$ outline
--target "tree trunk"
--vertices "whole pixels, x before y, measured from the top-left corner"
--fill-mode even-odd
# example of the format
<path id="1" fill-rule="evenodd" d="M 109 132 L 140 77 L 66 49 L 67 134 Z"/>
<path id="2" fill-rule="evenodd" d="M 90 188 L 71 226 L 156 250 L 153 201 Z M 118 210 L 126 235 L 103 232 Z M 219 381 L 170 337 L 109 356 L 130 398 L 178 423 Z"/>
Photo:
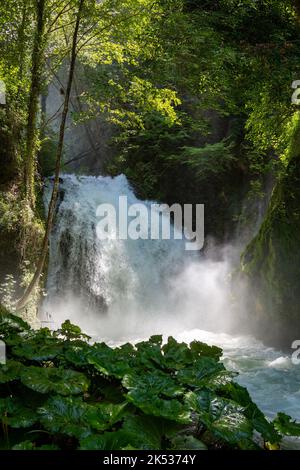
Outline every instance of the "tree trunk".
<path id="1" fill-rule="evenodd" d="M 36 271 L 30 284 L 22 297 L 18 302 L 15 309 L 21 309 L 27 304 L 34 289 L 38 283 L 40 277 L 43 270 L 48 250 L 48 242 L 54 217 L 59 187 L 59 176 L 60 172 L 64 138 L 67 115 L 68 115 L 70 97 L 76 60 L 76 51 L 79 27 L 80 23 L 84 0 L 80 0 L 79 3 L 74 32 L 73 31 L 72 45 L 70 61 L 68 79 L 64 103 L 61 120 L 58 145 L 56 155 L 56 160 L 55 175 L 52 193 L 47 216 L 46 229 L 41 252 L 38 262 Z"/>
<path id="2" fill-rule="evenodd" d="M 22 18 L 20 26 L 18 32 L 19 55 L 19 81 L 22 82 L 24 73 L 24 69 L 25 47 L 26 49 L 25 43 L 26 39 L 25 38 L 25 33 L 26 21 L 28 21 L 27 15 L 28 9 L 28 5 L 27 0 L 23 0 L 22 14 Z M 19 85 L 18 90 L 18 96 L 21 91 L 20 87 L 20 83 Z"/>
<path id="3" fill-rule="evenodd" d="M 30 206 L 33 208 L 35 204 L 34 184 L 35 180 L 34 176 L 35 172 L 36 140 L 37 140 L 36 129 L 39 99 L 41 84 L 41 73 L 42 57 L 44 46 L 45 16 L 45 0 L 36 0 L 36 25 L 32 55 L 31 84 L 28 104 L 27 125 L 26 144 L 24 166 L 24 173 L 25 193 L 26 199 Z"/>
<path id="4" fill-rule="evenodd" d="M 12 93 L 7 96 L 5 109 L 6 113 L 6 117 L 4 129 L 1 138 L 3 142 L 3 150 L 1 182 L 10 182 L 22 173 L 23 169 L 19 168 L 18 156 L 21 155 L 21 140 L 22 142 L 20 119 L 16 118 L 17 116 L 20 105 L 20 99 L 23 86 L 22 82 L 24 74 L 24 63 L 26 51 L 26 39 L 25 32 L 26 24 L 30 19 L 28 13 L 28 0 L 23 0 L 22 13 L 20 19 L 20 25 L 18 29 L 17 43 L 18 45 L 18 87 L 16 95 Z"/>

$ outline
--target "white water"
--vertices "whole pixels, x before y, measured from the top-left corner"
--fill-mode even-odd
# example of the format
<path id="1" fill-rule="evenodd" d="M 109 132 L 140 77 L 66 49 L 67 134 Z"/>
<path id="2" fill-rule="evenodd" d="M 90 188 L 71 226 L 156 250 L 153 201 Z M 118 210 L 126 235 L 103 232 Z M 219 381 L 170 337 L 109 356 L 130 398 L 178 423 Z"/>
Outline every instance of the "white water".
<path id="1" fill-rule="evenodd" d="M 230 289 L 231 257 L 232 250 L 227 250 L 220 261 L 205 259 L 198 253 L 185 251 L 183 240 L 117 240 L 112 238 L 101 242 L 96 235 L 96 209 L 100 203 L 112 203 L 116 208 L 119 195 L 127 195 L 129 204 L 138 202 L 123 175 L 113 179 L 106 177 L 77 177 L 64 174 L 61 186 L 64 194 L 58 209 L 56 224 L 51 236 L 48 282 L 48 294 L 43 307 L 43 318 L 57 326 L 67 318 L 81 326 L 83 330 L 112 344 L 129 340 L 136 341 L 158 333 L 170 335 L 187 342 L 197 339 L 221 346 L 224 351 L 224 361 L 227 367 L 240 372 L 239 382 L 247 387 L 253 398 L 267 416 L 272 417 L 279 411 L 283 411 L 300 420 L 300 366 L 293 365 L 289 357 L 264 345 L 247 335 L 233 335 L 233 331 L 246 331 L 247 321 L 244 312 L 243 300 L 247 294 L 241 289 L 238 296 L 234 298 Z M 49 201 L 51 186 L 49 181 L 45 193 L 45 203 Z"/>

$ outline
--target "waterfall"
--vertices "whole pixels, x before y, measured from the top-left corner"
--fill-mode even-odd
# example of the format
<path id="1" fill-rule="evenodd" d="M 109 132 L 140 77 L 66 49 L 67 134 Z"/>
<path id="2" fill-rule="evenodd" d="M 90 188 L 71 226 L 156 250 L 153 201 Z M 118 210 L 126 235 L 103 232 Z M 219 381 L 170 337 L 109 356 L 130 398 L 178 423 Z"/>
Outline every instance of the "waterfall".
<path id="1" fill-rule="evenodd" d="M 181 331 L 183 326 L 209 328 L 218 325 L 224 329 L 224 316 L 229 295 L 225 280 L 228 267 L 226 262 L 201 261 L 201 253 L 186 251 L 184 240 L 171 238 L 170 240 L 157 239 L 120 240 L 112 234 L 108 240 L 100 240 L 97 236 L 97 207 L 101 204 L 112 204 L 118 213 L 118 197 L 126 194 L 129 205 L 141 202 L 135 196 L 125 176 L 121 175 L 115 178 L 86 176 L 61 175 L 60 195 L 55 224 L 50 237 L 50 252 L 47 287 L 48 294 L 43 307 L 44 316 L 51 315 L 56 325 L 67 318 L 83 327 L 87 331 L 94 335 L 100 334 L 109 338 L 122 338 L 132 334 L 150 334 L 155 331 L 163 332 L 176 327 Z M 52 181 L 48 180 L 45 190 L 45 205 L 49 203 L 52 187 Z M 145 204 L 149 216 L 151 202 L 146 200 Z"/>

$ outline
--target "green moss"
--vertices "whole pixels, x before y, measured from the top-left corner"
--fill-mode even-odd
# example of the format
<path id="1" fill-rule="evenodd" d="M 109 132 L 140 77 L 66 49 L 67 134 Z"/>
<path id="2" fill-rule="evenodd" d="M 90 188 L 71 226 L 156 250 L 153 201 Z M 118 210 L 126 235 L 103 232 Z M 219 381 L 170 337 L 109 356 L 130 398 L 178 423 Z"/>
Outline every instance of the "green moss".
<path id="1" fill-rule="evenodd" d="M 44 232 L 44 215 L 42 205 L 41 195 L 38 196 L 39 203 L 35 212 L 31 210 L 22 198 L 20 188 L 18 184 L 13 184 L 8 188 L 0 192 L 0 248 L 3 253 L 17 253 L 20 259 L 24 259 L 29 260 L 31 264 L 34 264 L 35 258 L 39 252 Z"/>
<path id="2" fill-rule="evenodd" d="M 9 262 L 9 269 L 3 271 L 3 276 L 9 273 L 14 281 L 10 295 L 13 303 L 20 295 L 19 287 L 23 288 L 27 286 L 32 278 L 39 255 L 44 234 L 44 219 L 41 190 L 37 192 L 37 204 L 35 213 L 31 210 L 22 198 L 22 194 L 19 186 L 16 182 L 0 192 L 0 240 L 1 262 L 6 266 Z M 42 285 L 40 286 L 35 291 L 28 305 L 19 314 L 34 327 L 39 327 L 36 316 Z M 4 303 L 8 293 L 7 281 L 5 277 L 0 278 L 1 296 Z"/>
<path id="3" fill-rule="evenodd" d="M 9 315 L 9 311 L 0 303 L 0 317 L 7 315 Z"/>
<path id="4" fill-rule="evenodd" d="M 289 157 L 285 173 L 279 179 L 274 189 L 266 216 L 258 234 L 247 247 L 242 257 L 242 268 L 245 274 L 250 278 L 254 290 L 256 309 L 256 315 L 259 310 L 259 326 L 264 325 L 263 331 L 267 333 L 270 339 L 288 346 L 295 339 L 300 338 L 299 317 L 300 293 L 300 252 L 299 248 L 300 242 L 300 118 L 298 112 L 294 122 L 294 131 L 288 151 Z"/>
<path id="5" fill-rule="evenodd" d="M 19 166 L 20 162 L 19 155 L 17 151 L 17 145 L 19 137 L 17 127 L 18 115 L 8 115 L 10 111 L 0 107 L 0 157 L 1 165 L 0 180 L 0 184 L 6 184 L 12 180 L 18 177 L 19 173 Z"/>
<path id="6" fill-rule="evenodd" d="M 53 175 L 55 166 L 57 143 L 55 135 L 51 134 L 47 136 L 41 144 L 41 146 L 38 157 L 38 162 L 41 175 L 47 177 Z"/>

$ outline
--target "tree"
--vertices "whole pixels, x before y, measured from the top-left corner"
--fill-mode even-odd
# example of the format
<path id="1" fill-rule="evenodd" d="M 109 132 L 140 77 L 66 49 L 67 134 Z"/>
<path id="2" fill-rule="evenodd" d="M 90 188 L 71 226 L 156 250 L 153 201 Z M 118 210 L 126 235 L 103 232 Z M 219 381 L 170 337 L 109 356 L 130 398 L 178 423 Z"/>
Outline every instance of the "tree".
<path id="1" fill-rule="evenodd" d="M 82 17 L 82 12 L 85 0 L 79 0 L 78 8 L 76 16 L 76 20 L 72 40 L 68 77 L 61 120 L 58 144 L 56 155 L 56 161 L 55 174 L 52 193 L 48 211 L 45 234 L 41 253 L 37 263 L 37 267 L 34 275 L 29 285 L 21 299 L 18 302 L 16 308 L 20 309 L 25 306 L 32 292 L 39 281 L 44 265 L 48 250 L 48 245 L 49 235 L 51 230 L 54 217 L 58 193 L 59 187 L 59 178 L 64 140 L 66 121 L 68 113 L 70 97 L 72 87 L 77 51 L 76 52 L 78 38 L 79 28 Z"/>
<path id="2" fill-rule="evenodd" d="M 35 11 L 36 21 L 34 37 L 34 42 L 32 52 L 32 61 L 30 88 L 28 103 L 28 109 L 26 135 L 26 145 L 24 163 L 24 179 L 26 199 L 29 205 L 34 209 L 35 201 L 35 191 L 34 187 L 35 179 L 34 174 L 36 169 L 35 166 L 35 160 L 37 140 L 37 123 L 39 96 L 41 91 L 42 77 L 43 54 L 45 45 L 45 22 L 46 24 L 45 12 L 46 0 L 35 0 Z"/>

